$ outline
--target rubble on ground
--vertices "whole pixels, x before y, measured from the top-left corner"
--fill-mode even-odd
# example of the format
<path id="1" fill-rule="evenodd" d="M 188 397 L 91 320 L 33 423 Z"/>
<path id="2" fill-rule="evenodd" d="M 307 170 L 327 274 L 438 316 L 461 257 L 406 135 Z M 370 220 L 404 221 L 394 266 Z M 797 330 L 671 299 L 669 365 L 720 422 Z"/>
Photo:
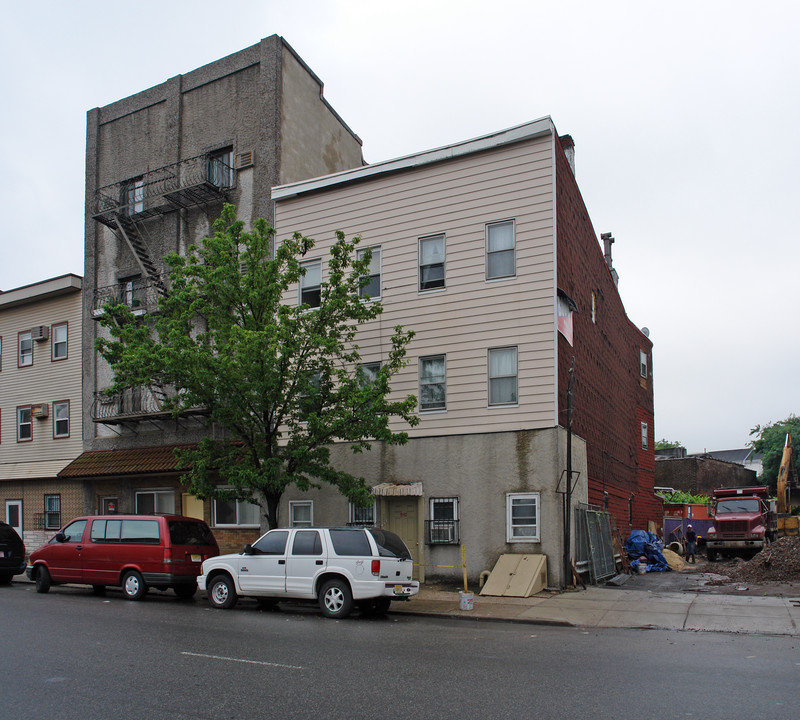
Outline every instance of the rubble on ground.
<path id="1" fill-rule="evenodd" d="M 726 573 L 733 581 L 758 583 L 768 581 L 800 581 L 800 536 L 785 536 L 770 544 L 749 561 L 739 561 Z"/>

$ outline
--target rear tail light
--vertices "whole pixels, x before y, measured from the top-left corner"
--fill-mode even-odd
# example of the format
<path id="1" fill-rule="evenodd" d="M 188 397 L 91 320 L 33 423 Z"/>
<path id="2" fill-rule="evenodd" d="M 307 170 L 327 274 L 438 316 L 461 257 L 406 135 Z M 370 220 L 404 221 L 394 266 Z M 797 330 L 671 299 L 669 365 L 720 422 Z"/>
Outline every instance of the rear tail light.
<path id="1" fill-rule="evenodd" d="M 172 562 L 172 552 L 171 548 L 166 548 L 164 549 L 164 553 L 163 560 L 164 564 L 171 564 Z"/>
<path id="2" fill-rule="evenodd" d="M 380 560 L 374 558 L 371 562 L 371 570 L 372 574 L 376 576 L 380 574 Z"/>

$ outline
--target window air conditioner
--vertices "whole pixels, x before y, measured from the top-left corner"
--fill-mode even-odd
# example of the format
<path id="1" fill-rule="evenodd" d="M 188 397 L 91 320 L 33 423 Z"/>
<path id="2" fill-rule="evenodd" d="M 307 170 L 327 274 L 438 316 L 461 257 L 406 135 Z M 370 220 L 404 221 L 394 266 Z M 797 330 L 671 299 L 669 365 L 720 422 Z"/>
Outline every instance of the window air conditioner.
<path id="1" fill-rule="evenodd" d="M 454 529 L 453 525 L 443 525 L 445 526 L 431 527 L 430 531 L 431 533 L 431 543 L 441 543 L 443 544 L 454 542 Z"/>
<path id="2" fill-rule="evenodd" d="M 47 340 L 49 335 L 49 330 L 48 326 L 44 325 L 34 326 L 31 331 L 32 340 L 41 342 Z"/>
<path id="3" fill-rule="evenodd" d="M 31 415 L 36 418 L 40 419 L 44 419 L 48 417 L 49 411 L 49 407 L 47 403 L 38 404 L 31 406 Z"/>

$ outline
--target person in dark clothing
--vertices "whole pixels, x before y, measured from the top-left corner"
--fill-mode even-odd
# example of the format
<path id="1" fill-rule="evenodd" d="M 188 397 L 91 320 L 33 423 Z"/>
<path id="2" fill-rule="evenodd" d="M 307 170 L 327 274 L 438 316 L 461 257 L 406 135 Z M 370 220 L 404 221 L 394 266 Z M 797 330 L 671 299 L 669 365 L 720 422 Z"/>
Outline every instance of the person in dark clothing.
<path id="1" fill-rule="evenodd" d="M 695 557 L 697 537 L 695 532 L 693 529 L 691 523 L 687 527 L 686 539 L 687 543 L 686 552 L 686 556 L 687 562 L 696 563 L 696 559 Z"/>

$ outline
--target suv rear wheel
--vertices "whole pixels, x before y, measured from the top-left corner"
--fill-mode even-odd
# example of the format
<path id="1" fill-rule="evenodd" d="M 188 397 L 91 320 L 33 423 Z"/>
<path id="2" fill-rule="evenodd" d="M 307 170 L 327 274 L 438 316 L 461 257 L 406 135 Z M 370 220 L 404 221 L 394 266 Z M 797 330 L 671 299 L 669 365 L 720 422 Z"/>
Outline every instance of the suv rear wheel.
<path id="1" fill-rule="evenodd" d="M 319 598 L 319 604 L 324 616 L 341 620 L 349 615 L 352 605 L 352 594 L 348 585 L 344 580 L 335 579 L 325 583 L 322 588 Z"/>
<path id="2" fill-rule="evenodd" d="M 133 570 L 124 574 L 122 581 L 123 596 L 129 600 L 141 600 L 147 594 L 147 587 L 140 573 Z"/>
<path id="3" fill-rule="evenodd" d="M 208 599 L 211 606 L 220 609 L 227 609 L 231 608 L 236 604 L 238 597 L 232 579 L 225 575 L 218 575 L 212 581 L 208 589 Z"/>

